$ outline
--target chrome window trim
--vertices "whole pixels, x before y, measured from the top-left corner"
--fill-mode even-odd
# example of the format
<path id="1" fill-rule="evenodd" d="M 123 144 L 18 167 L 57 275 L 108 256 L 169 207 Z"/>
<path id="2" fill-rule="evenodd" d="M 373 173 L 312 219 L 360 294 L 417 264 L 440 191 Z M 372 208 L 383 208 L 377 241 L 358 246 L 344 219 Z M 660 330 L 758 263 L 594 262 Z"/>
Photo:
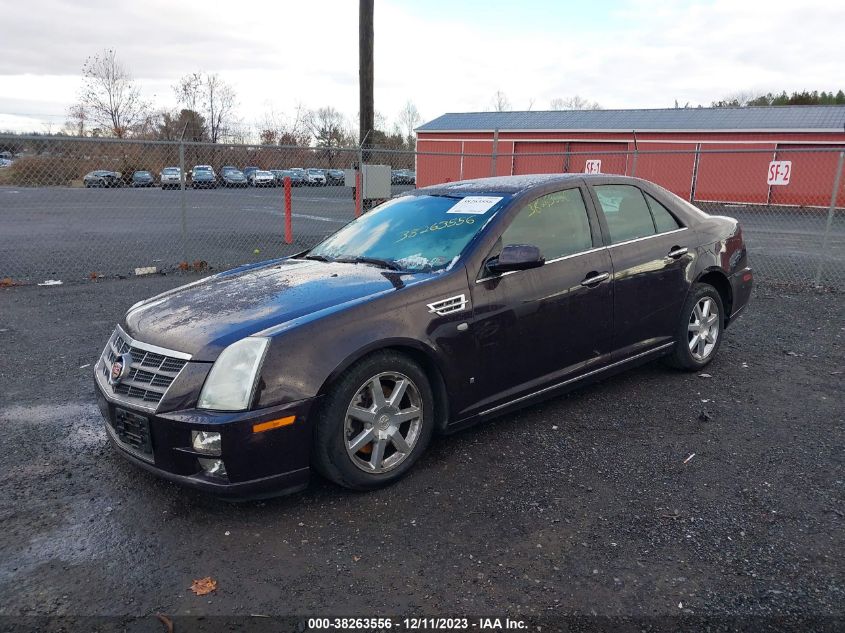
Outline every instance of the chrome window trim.
<path id="1" fill-rule="evenodd" d="M 620 365 L 637 359 L 652 353 L 663 350 L 675 345 L 675 341 L 672 341 L 604 366 L 588 372 L 584 373 L 547 387 L 538 390 L 483 411 L 477 415 L 482 416 L 499 410 L 541 394 L 564 386 Z"/>
<path id="2" fill-rule="evenodd" d="M 612 248 L 653 238 L 668 235 L 679 232 L 688 230 L 688 227 L 681 227 L 681 228 L 670 231 L 663 232 L 641 237 L 628 240 L 621 242 L 611 244 L 606 247 L 608 248 Z"/>

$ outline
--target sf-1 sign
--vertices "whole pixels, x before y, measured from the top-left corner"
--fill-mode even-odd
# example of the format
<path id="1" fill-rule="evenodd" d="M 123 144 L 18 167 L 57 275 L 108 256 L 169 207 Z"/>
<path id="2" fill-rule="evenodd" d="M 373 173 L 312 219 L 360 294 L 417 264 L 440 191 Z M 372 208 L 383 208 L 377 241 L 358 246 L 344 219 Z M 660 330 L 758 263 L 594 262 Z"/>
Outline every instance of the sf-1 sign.
<path id="1" fill-rule="evenodd" d="M 769 186 L 776 185 L 788 185 L 790 180 L 791 172 L 791 161 L 773 161 L 769 163 L 767 183 Z"/>
<path id="2" fill-rule="evenodd" d="M 585 168 L 584 173 L 591 174 L 597 174 L 601 173 L 601 160 L 587 160 L 585 163 Z"/>

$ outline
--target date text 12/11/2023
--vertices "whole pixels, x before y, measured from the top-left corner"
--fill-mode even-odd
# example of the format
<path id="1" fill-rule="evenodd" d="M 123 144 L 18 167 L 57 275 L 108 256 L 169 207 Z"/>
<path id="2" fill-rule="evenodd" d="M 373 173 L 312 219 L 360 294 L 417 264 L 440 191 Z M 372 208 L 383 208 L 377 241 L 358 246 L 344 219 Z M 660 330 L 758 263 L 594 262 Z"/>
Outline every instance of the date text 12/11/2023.
<path id="1" fill-rule="evenodd" d="M 359 630 L 359 629 L 384 631 L 391 630 L 467 630 L 473 629 L 490 631 L 521 630 L 527 629 L 528 625 L 524 620 L 505 617 L 479 617 L 475 618 L 457 617 L 408 617 L 404 618 L 364 617 L 354 618 L 309 618 L 306 623 L 308 630 Z"/>

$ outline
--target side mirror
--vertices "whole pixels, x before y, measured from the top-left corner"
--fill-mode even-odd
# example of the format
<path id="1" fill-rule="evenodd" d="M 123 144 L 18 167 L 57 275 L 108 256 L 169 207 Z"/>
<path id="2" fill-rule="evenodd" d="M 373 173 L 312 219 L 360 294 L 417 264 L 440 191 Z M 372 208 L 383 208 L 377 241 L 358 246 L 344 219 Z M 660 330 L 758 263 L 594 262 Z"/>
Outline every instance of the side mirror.
<path id="1" fill-rule="evenodd" d="M 499 255 L 488 260 L 486 264 L 487 269 L 493 273 L 499 273 L 536 268 L 544 265 L 545 259 L 542 255 L 540 250 L 537 246 L 524 244 L 509 244 L 504 246 Z"/>

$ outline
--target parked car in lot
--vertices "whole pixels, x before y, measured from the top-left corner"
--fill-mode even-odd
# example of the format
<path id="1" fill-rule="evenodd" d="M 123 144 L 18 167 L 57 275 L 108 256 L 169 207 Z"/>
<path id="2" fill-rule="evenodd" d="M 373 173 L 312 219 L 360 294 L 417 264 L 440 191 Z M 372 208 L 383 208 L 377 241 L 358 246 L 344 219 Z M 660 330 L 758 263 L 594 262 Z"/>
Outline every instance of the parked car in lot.
<path id="1" fill-rule="evenodd" d="M 344 170 L 340 169 L 328 169 L 325 173 L 328 185 L 343 185 L 345 182 L 345 174 Z"/>
<path id="2" fill-rule="evenodd" d="M 246 177 L 241 171 L 233 167 L 227 166 L 222 168 L 220 179 L 221 184 L 225 187 L 246 187 L 248 184 Z"/>
<path id="3" fill-rule="evenodd" d="M 708 215 L 657 185 L 635 178 L 608 175 L 548 174 L 447 183 L 406 193 L 354 220 L 311 250 L 292 257 L 243 266 L 167 292 L 131 307 L 108 341 L 93 374 L 108 434 L 123 456 L 158 475 L 197 488 L 239 496 L 304 488 L 312 468 L 345 487 L 362 490 L 388 485 L 409 471 L 436 433 L 448 433 L 660 357 L 683 370 L 700 371 L 716 357 L 726 329 L 748 305 L 753 279 L 740 224 L 732 218 Z"/>
<path id="4" fill-rule="evenodd" d="M 326 175 L 322 169 L 310 168 L 305 171 L 305 183 L 309 186 L 324 186 L 327 184 Z"/>
<path id="5" fill-rule="evenodd" d="M 151 172 L 144 170 L 140 170 L 133 172 L 131 179 L 131 187 L 150 187 L 155 186 L 155 181 Z"/>
<path id="6" fill-rule="evenodd" d="M 180 188 L 185 178 L 179 167 L 166 167 L 161 170 L 159 177 L 161 189 Z"/>
<path id="7" fill-rule="evenodd" d="M 307 184 L 307 179 L 306 170 L 303 168 L 298 168 L 294 167 L 289 170 L 298 178 L 298 186 Z"/>
<path id="8" fill-rule="evenodd" d="M 0 168 L 6 168 L 11 166 L 13 161 L 9 158 L 0 158 Z"/>
<path id="9" fill-rule="evenodd" d="M 117 187 L 121 186 L 121 173 L 109 170 L 96 170 L 86 174 L 83 178 L 84 186 L 89 188 L 96 187 L 102 188 L 113 187 Z"/>
<path id="10" fill-rule="evenodd" d="M 249 185 L 253 187 L 272 187 L 276 185 L 276 181 L 274 176 L 270 171 L 262 170 L 254 170 L 249 174 L 248 179 Z"/>
<path id="11" fill-rule="evenodd" d="M 196 165 L 191 171 L 191 186 L 193 189 L 206 188 L 217 188 L 217 177 L 212 167 L 208 165 Z"/>
<path id="12" fill-rule="evenodd" d="M 247 166 L 242 170 L 246 178 L 249 180 L 251 174 L 255 172 L 256 171 L 260 170 L 260 168 L 255 166 Z"/>
<path id="13" fill-rule="evenodd" d="M 405 169 L 391 170 L 391 184 L 400 185 L 406 185 L 415 184 L 415 172 Z"/>

